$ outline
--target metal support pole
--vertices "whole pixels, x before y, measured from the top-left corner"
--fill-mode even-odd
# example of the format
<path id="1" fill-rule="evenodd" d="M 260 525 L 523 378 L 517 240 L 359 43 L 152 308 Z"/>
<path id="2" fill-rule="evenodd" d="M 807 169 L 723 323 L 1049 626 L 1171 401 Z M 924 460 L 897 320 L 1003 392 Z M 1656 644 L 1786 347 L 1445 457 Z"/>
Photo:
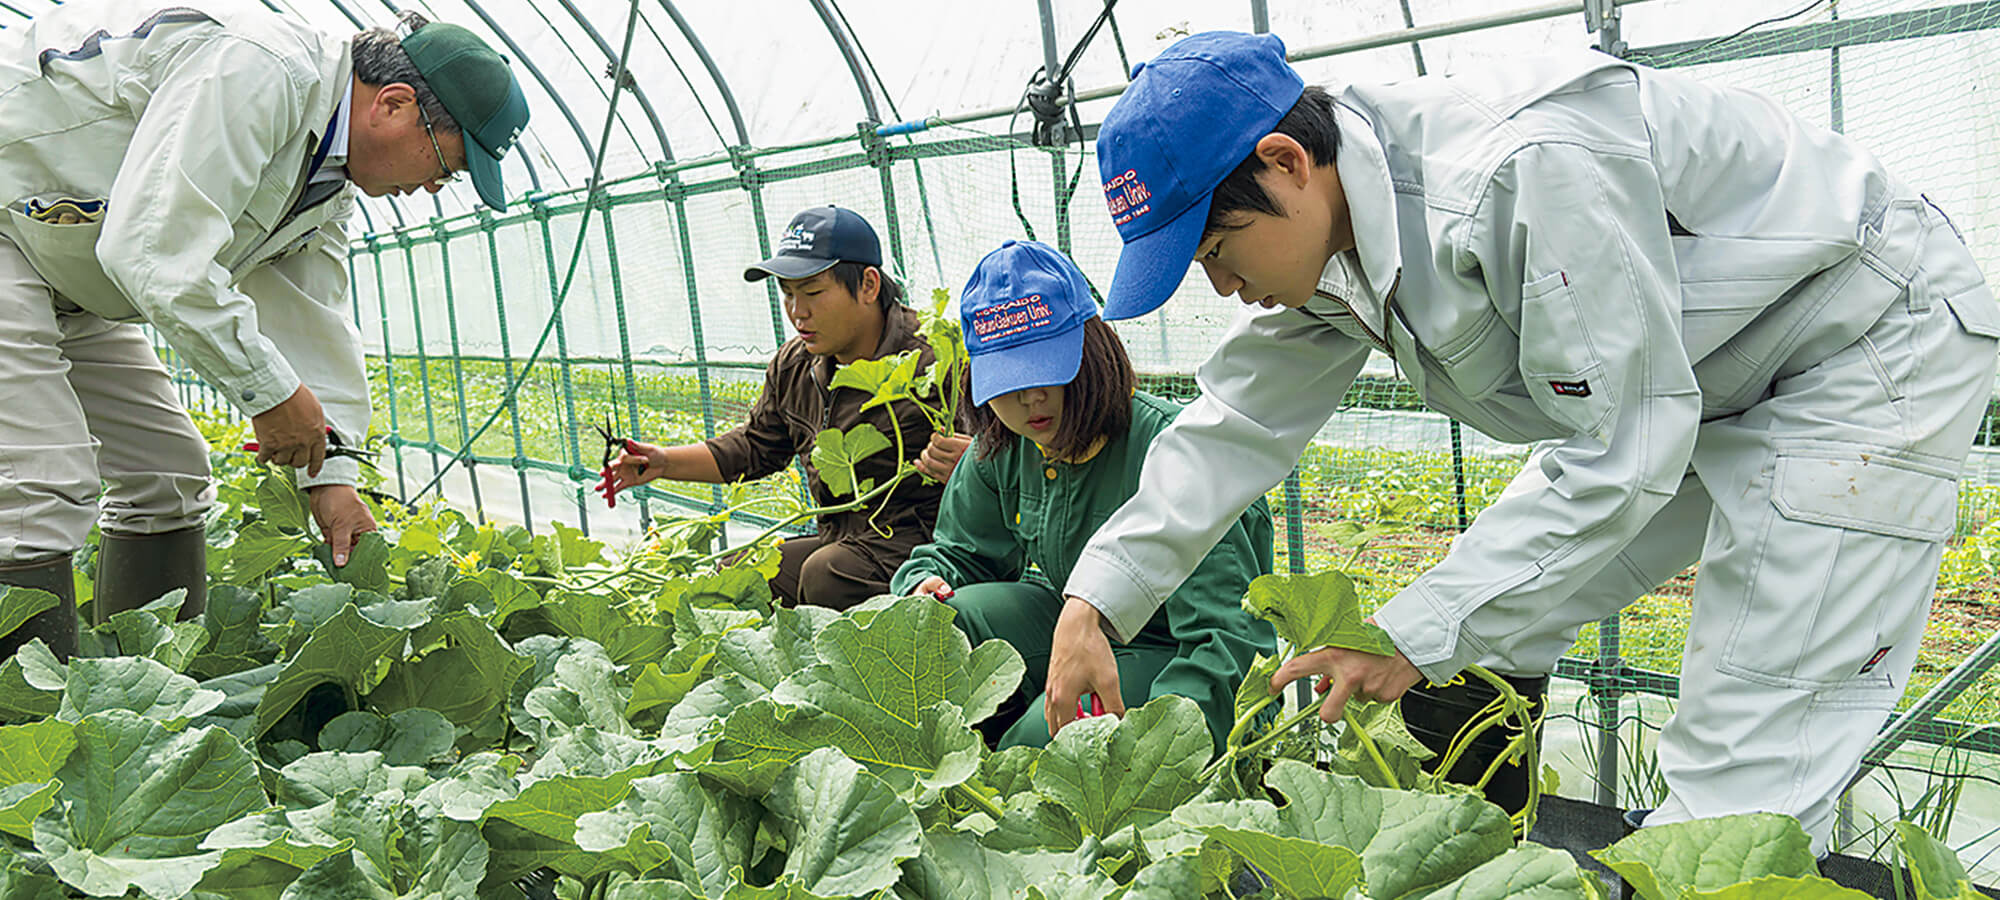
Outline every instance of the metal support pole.
<path id="1" fill-rule="evenodd" d="M 390 423 L 389 445 L 395 453 L 398 498 L 407 503 L 410 499 L 407 489 L 404 464 L 401 452 L 402 442 L 398 413 L 393 345 L 389 328 L 389 318 L 384 277 L 381 262 L 381 248 L 376 235 L 370 233 L 365 240 L 372 259 L 377 290 Z"/>
<path id="2" fill-rule="evenodd" d="M 1252 27 L 1254 33 L 1262 34 L 1270 31 L 1269 17 L 1267 0 L 1250 0 L 1250 8 Z"/>
<path id="3" fill-rule="evenodd" d="M 632 358 L 629 321 L 626 311 L 609 194 L 601 193 L 592 201 L 600 205 L 607 264 L 611 278 L 612 296 L 619 339 L 619 348 L 623 374 L 626 384 L 626 432 L 632 440 L 643 440 L 644 434 L 640 426 L 637 399 L 638 388 Z M 651 529 L 650 503 L 643 493 L 639 495 L 640 529 L 643 534 Z"/>
<path id="4" fill-rule="evenodd" d="M 483 499 L 477 473 L 475 456 L 470 447 L 471 435 L 466 406 L 463 364 L 449 254 L 449 243 L 442 221 L 434 218 L 432 225 L 438 244 L 448 328 L 452 351 L 451 366 L 458 427 L 458 432 L 454 443 L 467 446 L 468 452 L 462 460 L 463 468 L 468 477 L 477 521 L 484 525 Z"/>
<path id="5" fill-rule="evenodd" d="M 516 381 L 504 297 L 504 281 L 501 274 L 500 258 L 490 209 L 481 206 L 478 211 L 482 229 L 486 238 L 496 306 L 496 315 L 505 383 L 511 385 Z M 522 518 L 532 533 L 534 518 L 531 505 L 531 495 L 526 474 L 527 469 L 522 427 L 518 407 L 518 390 L 508 395 L 507 400 L 514 450 L 512 465 L 516 472 L 522 506 Z"/>
<path id="6" fill-rule="evenodd" d="M 563 319 L 559 312 L 554 317 L 563 405 L 569 469 L 572 481 L 589 479 L 591 472 L 581 464 L 581 455 L 577 440 L 578 419 L 576 415 L 570 358 Z M 537 195 L 529 198 L 535 218 L 539 222 L 551 301 L 560 296 L 561 291 L 549 220 L 551 213 L 543 196 Z M 580 484 L 573 492 L 579 519 L 579 527 L 584 536 L 589 536 L 589 516 L 585 493 Z"/>
<path id="7" fill-rule="evenodd" d="M 1619 779 L 1619 744 L 1620 704 L 1621 692 L 1614 680 L 1622 677 L 1623 661 L 1620 655 L 1620 614 L 1614 613 L 1599 621 L 1597 662 L 1589 690 L 1596 700 L 1599 723 L 1595 801 L 1600 806 L 1617 806 L 1620 802 Z"/>

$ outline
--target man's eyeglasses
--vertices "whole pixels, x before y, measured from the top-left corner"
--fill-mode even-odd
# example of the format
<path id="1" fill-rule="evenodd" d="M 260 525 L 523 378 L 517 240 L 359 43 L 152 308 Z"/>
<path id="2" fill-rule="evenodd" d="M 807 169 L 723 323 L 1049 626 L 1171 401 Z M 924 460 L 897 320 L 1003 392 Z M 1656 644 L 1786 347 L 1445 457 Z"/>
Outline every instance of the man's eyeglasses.
<path id="1" fill-rule="evenodd" d="M 419 112 L 437 157 L 442 175 L 432 181 L 439 184 L 448 184 L 457 181 L 460 173 L 454 171 L 444 158 L 432 124 L 422 103 L 417 103 Z"/>

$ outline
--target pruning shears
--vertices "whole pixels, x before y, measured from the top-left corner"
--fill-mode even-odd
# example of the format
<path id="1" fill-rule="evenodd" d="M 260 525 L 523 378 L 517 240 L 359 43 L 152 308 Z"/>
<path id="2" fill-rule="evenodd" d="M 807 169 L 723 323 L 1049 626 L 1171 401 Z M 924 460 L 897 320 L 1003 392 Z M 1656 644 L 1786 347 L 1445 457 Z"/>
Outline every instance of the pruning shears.
<path id="1" fill-rule="evenodd" d="M 333 427 L 327 425 L 325 432 L 327 436 L 329 447 L 326 453 L 326 458 L 342 457 L 351 458 L 371 468 L 375 467 L 374 458 L 378 455 L 377 451 L 367 450 L 350 446 L 344 441 Z M 243 452 L 255 453 L 260 451 L 260 442 L 252 441 L 243 444 L 241 448 Z"/>
<path id="2" fill-rule="evenodd" d="M 1103 715 L 1105 711 L 1101 701 L 1095 693 L 1086 693 L 1079 696 L 1077 714 L 1079 719 Z"/>
<path id="3" fill-rule="evenodd" d="M 615 484 L 614 465 L 622 453 L 638 453 L 637 443 L 627 437 L 617 435 L 614 431 L 610 416 L 606 413 L 601 423 L 594 424 L 593 428 L 599 433 L 604 443 L 601 459 L 600 476 L 602 480 L 594 489 L 604 497 L 608 507 L 615 508 Z"/>

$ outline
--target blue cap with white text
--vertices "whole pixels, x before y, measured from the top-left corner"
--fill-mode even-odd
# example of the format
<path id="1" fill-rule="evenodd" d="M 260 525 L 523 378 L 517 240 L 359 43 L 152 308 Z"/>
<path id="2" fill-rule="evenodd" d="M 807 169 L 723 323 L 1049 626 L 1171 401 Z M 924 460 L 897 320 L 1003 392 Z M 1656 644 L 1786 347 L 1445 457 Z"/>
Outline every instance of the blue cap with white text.
<path id="1" fill-rule="evenodd" d="M 1102 312 L 1109 321 L 1148 314 L 1166 301 L 1185 278 L 1201 239 L 1214 189 L 1244 160 L 1302 96 L 1305 84 L 1285 59 L 1284 43 L 1274 35 L 1216 31 L 1196 34 L 1176 42 L 1157 57 L 1134 67 L 1133 81 L 1102 122 L 1096 147 L 1106 200 L 1124 246 Z"/>
<path id="2" fill-rule="evenodd" d="M 970 363 L 973 404 L 982 405 L 997 396 L 1031 388 L 1067 384 L 1076 377 L 1081 362 L 1084 323 L 1099 313 L 1083 274 L 1066 256 L 1041 242 L 1009 240 L 980 260 L 960 296 L 960 315 Z"/>

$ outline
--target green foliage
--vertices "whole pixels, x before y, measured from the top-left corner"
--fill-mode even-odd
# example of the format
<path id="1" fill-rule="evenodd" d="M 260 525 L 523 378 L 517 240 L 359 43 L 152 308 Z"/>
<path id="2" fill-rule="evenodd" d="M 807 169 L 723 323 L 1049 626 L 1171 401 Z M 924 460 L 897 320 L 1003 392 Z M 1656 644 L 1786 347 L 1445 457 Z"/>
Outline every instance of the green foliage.
<path id="1" fill-rule="evenodd" d="M 472 523 L 447 509 L 381 510 L 384 528 L 355 572 L 333 572 L 311 559 L 287 482 L 219 456 L 223 500 L 208 611 L 179 624 L 177 597 L 113 618 L 66 665 L 31 641 L 0 670 L 0 897 L 135 896 L 158 898 L 492 898 L 520 896 L 511 882 L 548 867 L 568 898 L 1093 898 L 1290 897 L 1581 898 L 1598 896 L 1567 855 L 1515 842 L 1509 817 L 1471 794 L 1410 776 L 1418 754 L 1389 706 L 1357 707 L 1319 768 L 1279 756 L 1286 739 L 1323 737 L 1310 709 L 1270 722 L 1272 659 L 1262 660 L 1240 693 L 1229 766 L 1211 767 L 1208 726 L 1191 700 L 1163 696 L 1121 718 L 1089 718 L 1064 729 L 1047 748 L 989 753 L 974 728 L 1020 685 L 1024 665 L 1011 647 L 969 644 L 943 606 L 925 598 L 884 598 L 857 610 L 772 609 L 762 553 L 727 559 L 663 534 L 700 535 L 672 520 L 643 547 L 615 552 L 561 528 L 549 534 Z M 1652 827 L 1604 852 L 1606 860 L 1662 897 L 1848 897 L 1814 873 L 1795 825 L 1749 818 Z M 1287 641 L 1337 644 L 1366 634 L 1339 579 L 1323 577 L 1261 588 L 1257 608 L 1287 617 Z M 1902 841 L 1924 898 L 1959 897 L 1968 887 L 1950 851 L 1912 827 Z M 254 543 L 265 533 L 293 542 L 282 556 Z"/>

